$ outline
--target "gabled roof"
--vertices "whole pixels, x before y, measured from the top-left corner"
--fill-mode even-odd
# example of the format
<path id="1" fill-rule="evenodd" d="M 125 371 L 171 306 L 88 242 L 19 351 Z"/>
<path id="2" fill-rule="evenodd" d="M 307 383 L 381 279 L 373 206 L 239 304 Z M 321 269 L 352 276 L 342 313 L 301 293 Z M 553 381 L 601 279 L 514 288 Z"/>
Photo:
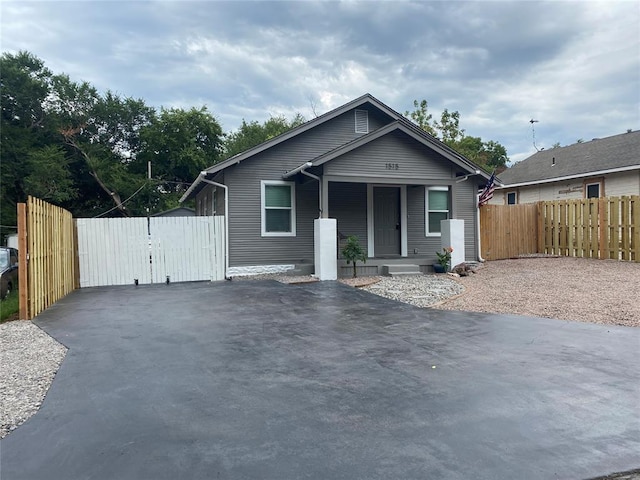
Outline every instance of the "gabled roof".
<path id="1" fill-rule="evenodd" d="M 415 138 L 460 166 L 474 173 L 479 170 L 481 175 L 488 179 L 488 175 L 477 166 L 438 140 L 415 125 L 401 114 L 397 112 L 367 93 L 362 96 L 311 120 L 263 143 L 229 158 L 204 170 L 194 181 L 179 201 L 182 202 L 190 198 L 205 177 L 210 177 L 230 166 L 237 164 L 255 155 L 290 139 L 343 114 L 355 108 L 369 104 L 396 121 L 387 126 L 364 135 L 315 159 L 319 162 L 326 156 L 324 161 L 328 161 L 331 155 L 339 151 L 338 155 L 345 153 L 344 148 L 355 148 L 361 144 L 366 143 L 376 137 L 376 132 L 386 129 L 385 134 L 390 131 L 387 127 L 391 129 L 401 129 Z"/>
<path id="2" fill-rule="evenodd" d="M 472 173 L 477 173 L 487 179 L 489 178 L 489 174 L 483 171 L 476 165 L 441 142 L 421 129 L 417 127 L 412 123 L 402 117 L 395 121 L 371 132 L 355 139 L 348 143 L 323 154 L 310 161 L 311 165 L 304 164 L 284 174 L 285 178 L 296 172 L 306 165 L 309 167 L 317 167 L 383 136 L 395 131 L 401 131 L 426 146 L 440 154 L 460 167 Z"/>
<path id="3" fill-rule="evenodd" d="M 504 186 L 503 188 L 540 183 L 545 183 L 570 179 L 637 169 L 640 169 L 640 131 L 636 131 L 563 147 L 540 151 L 509 168 L 499 175 L 499 179 Z"/>
<path id="4" fill-rule="evenodd" d="M 369 103 L 376 107 L 391 117 L 397 119 L 401 115 L 388 107 L 368 93 L 346 104 L 317 117 L 290 130 L 263 143 L 231 157 L 205 170 L 208 175 L 216 173 L 231 165 L 238 163 L 256 154 L 275 146 L 334 118 L 352 109 L 363 105 Z"/>

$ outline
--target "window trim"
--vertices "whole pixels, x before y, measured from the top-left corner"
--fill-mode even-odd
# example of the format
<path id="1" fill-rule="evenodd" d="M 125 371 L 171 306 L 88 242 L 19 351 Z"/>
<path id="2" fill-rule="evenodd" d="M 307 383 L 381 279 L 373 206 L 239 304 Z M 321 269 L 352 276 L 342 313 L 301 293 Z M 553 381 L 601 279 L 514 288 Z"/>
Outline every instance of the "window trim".
<path id="1" fill-rule="evenodd" d="M 261 237 L 296 237 L 296 225 L 295 182 L 279 180 L 261 180 Z M 289 208 L 291 217 L 291 232 L 266 232 L 266 215 L 265 196 L 266 186 L 273 186 L 271 185 L 280 186 L 286 185 L 290 187 L 291 201 L 291 207 Z M 286 207 L 269 207 L 273 209 L 286 209 Z"/>
<path id="2" fill-rule="evenodd" d="M 584 197 L 585 199 L 596 198 L 600 198 L 604 197 L 604 183 L 603 179 L 598 179 L 594 181 L 585 181 L 584 184 Z M 598 197 L 588 197 L 588 187 L 592 185 L 598 185 Z"/>
<path id="3" fill-rule="evenodd" d="M 507 191 L 505 197 L 505 201 L 506 205 L 517 205 L 518 203 L 518 192 L 516 191 Z M 510 195 L 513 194 L 514 196 L 514 203 L 509 203 L 509 195 Z"/>
<path id="4" fill-rule="evenodd" d="M 440 213 L 447 212 L 447 219 L 451 219 L 451 191 L 449 186 L 426 186 L 425 189 L 425 236 L 428 237 L 441 237 L 441 232 L 429 232 L 429 213 Z M 448 195 L 448 202 L 449 210 L 429 210 L 429 190 L 440 191 L 446 191 Z"/>

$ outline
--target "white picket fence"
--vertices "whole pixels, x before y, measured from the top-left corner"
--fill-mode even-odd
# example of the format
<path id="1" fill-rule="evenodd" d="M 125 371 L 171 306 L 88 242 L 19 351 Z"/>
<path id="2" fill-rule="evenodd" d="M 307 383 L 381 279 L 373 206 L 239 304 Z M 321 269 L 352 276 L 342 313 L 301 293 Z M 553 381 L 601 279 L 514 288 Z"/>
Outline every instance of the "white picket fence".
<path id="1" fill-rule="evenodd" d="M 212 281 L 224 279 L 225 253 L 224 216 L 196 216 L 192 217 L 150 217 L 92 219 L 84 218 L 76 219 L 78 238 L 78 256 L 81 287 L 134 284 L 137 279 L 139 284 L 162 283 L 169 278 L 171 282 L 178 282 L 208 280 Z"/>

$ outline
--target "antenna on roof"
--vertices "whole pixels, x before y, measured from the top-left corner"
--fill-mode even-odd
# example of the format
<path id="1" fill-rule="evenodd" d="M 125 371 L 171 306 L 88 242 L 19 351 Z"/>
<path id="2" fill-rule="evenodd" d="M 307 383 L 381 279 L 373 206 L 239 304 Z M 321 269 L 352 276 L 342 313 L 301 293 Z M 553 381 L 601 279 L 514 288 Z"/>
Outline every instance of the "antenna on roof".
<path id="1" fill-rule="evenodd" d="M 531 119 L 530 121 L 529 119 L 529 123 L 531 123 L 532 129 L 532 135 L 533 145 L 537 152 L 538 151 L 539 153 L 540 149 L 536 146 L 535 134 L 534 123 L 538 123 L 538 120 Z"/>

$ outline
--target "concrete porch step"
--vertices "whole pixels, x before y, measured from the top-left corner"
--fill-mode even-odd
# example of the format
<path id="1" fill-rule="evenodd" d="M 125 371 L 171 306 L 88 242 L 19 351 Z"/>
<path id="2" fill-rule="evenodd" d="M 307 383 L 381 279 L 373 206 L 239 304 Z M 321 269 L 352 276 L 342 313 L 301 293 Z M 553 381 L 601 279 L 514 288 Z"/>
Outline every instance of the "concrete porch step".
<path id="1" fill-rule="evenodd" d="M 382 275 L 394 277 L 395 276 L 423 275 L 418 265 L 404 264 L 391 264 L 389 265 L 382 265 Z"/>

